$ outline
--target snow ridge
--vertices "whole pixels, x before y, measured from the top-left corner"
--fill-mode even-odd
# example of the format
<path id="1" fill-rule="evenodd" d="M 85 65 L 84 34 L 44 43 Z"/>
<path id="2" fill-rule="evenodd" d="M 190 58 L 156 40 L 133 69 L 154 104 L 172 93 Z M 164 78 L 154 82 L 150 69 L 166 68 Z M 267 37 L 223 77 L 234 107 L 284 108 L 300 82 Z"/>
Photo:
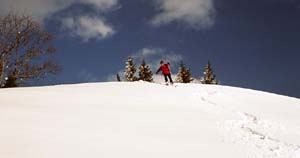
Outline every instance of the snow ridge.
<path id="1" fill-rule="evenodd" d="M 174 86 L 167 86 L 159 84 L 143 82 L 99 83 L 53 86 L 34 88 L 21 88 L 0 90 L 0 157 L 11 158 L 51 158 L 55 157 L 74 158 L 80 158 L 84 157 L 95 158 L 103 157 L 108 158 L 130 157 L 135 158 L 164 158 L 168 157 L 177 158 L 187 157 L 192 158 L 206 157 L 213 158 L 220 158 L 224 157 L 237 158 L 300 158 L 300 120 L 299 116 L 300 106 L 300 100 L 293 98 L 247 89 L 213 85 L 189 84 L 174 84 Z"/>

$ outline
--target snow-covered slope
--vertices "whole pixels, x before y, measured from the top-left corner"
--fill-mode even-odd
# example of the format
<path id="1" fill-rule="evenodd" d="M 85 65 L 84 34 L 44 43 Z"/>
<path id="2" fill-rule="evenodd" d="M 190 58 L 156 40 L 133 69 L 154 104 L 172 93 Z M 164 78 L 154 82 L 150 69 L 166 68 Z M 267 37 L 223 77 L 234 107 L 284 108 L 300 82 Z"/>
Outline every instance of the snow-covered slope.
<path id="1" fill-rule="evenodd" d="M 215 86 L 195 84 L 180 84 L 175 87 L 143 82 L 129 83 L 101 83 L 55 86 L 32 88 L 0 89 L 0 158 L 7 158 L 201 158 L 300 158 L 300 100 L 298 99 L 263 92 L 245 89 L 222 86 Z"/>

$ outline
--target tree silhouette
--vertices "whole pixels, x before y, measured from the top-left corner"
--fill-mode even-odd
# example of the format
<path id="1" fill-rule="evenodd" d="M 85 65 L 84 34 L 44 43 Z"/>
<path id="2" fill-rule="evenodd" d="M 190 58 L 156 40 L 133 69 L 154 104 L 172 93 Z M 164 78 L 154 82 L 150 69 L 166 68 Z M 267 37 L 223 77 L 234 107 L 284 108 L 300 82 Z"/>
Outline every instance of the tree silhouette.
<path id="1" fill-rule="evenodd" d="M 45 78 L 50 74 L 57 74 L 60 70 L 59 66 L 55 63 L 53 59 L 53 55 L 55 52 L 55 48 L 51 44 L 52 39 L 52 35 L 46 31 L 44 29 L 39 23 L 33 20 L 30 16 L 24 15 L 19 15 L 12 12 L 6 15 L 0 16 L 0 87 L 13 87 L 25 85 L 28 85 L 31 80 L 37 81 Z"/>

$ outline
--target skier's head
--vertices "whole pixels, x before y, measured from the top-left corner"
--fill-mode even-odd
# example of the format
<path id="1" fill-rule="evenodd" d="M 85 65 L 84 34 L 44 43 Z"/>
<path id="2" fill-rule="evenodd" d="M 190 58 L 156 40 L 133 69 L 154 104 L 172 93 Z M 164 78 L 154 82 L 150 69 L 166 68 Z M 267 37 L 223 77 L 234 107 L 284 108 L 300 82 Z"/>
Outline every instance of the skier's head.
<path id="1" fill-rule="evenodd" d="M 161 65 L 165 63 L 164 62 L 162 59 L 160 62 Z"/>

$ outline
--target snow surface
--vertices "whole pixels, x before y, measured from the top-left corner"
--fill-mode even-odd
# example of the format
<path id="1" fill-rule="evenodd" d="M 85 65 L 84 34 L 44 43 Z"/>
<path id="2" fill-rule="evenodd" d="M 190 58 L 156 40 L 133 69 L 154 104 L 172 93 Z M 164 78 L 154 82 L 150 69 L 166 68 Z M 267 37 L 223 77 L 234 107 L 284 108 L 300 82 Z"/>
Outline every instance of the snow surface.
<path id="1" fill-rule="evenodd" d="M 122 82 L 116 83 L 111 82 L 107 83 L 97 83 L 27 88 L 0 89 L 0 158 L 7 158 L 128 158 L 254 158 L 300 158 L 300 99 L 292 98 L 269 93 L 246 89 L 221 86 L 194 84 L 178 84 L 174 87 L 151 83 L 140 82 L 130 83 Z"/>

